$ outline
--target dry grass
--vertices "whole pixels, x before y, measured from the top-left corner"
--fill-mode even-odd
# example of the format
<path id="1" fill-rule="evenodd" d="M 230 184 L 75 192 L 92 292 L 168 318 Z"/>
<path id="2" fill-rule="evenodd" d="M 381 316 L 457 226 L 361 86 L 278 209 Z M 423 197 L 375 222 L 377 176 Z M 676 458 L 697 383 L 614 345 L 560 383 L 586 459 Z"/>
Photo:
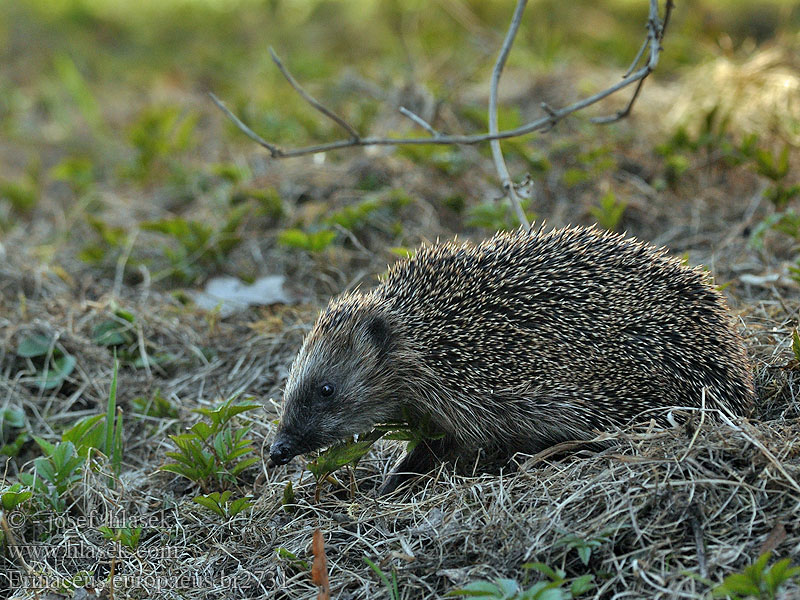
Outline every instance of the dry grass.
<path id="1" fill-rule="evenodd" d="M 310 577 L 310 544 L 315 527 L 324 532 L 333 598 L 347 599 L 390 598 L 389 592 L 362 560 L 366 555 L 386 573 L 397 572 L 402 598 L 434 598 L 476 579 L 502 577 L 523 578 L 522 563 L 536 561 L 564 569 L 570 577 L 592 572 L 599 587 L 588 598 L 701 598 L 709 593 L 703 578 L 716 582 L 749 564 L 767 548 L 800 563 L 800 368 L 791 355 L 790 340 L 800 309 L 796 287 L 750 287 L 736 282 L 729 290 L 757 374 L 760 402 L 750 421 L 694 413 L 686 425 L 666 430 L 638 428 L 612 434 L 613 445 L 600 453 L 578 449 L 555 456 L 520 457 L 502 474 L 460 477 L 446 467 L 426 478 L 404 497 L 374 498 L 373 491 L 402 451 L 395 443 L 379 443 L 353 474 L 359 490 L 351 497 L 347 485 L 323 484 L 320 503 L 314 503 L 314 482 L 300 460 L 288 468 L 254 468 L 245 472 L 233 494 L 253 496 L 253 510 L 224 521 L 191 501 L 199 490 L 186 480 L 157 470 L 172 446 L 167 435 L 181 430 L 197 418 L 191 411 L 239 394 L 259 398 L 266 411 L 251 415 L 255 444 L 263 453 L 273 433 L 272 421 L 286 370 L 315 311 L 329 295 L 381 271 L 388 259 L 385 238 L 367 235 L 321 259 L 288 254 L 257 231 L 231 259 L 242 264 L 257 257 L 263 267 L 289 272 L 296 292 L 308 304 L 252 309 L 223 320 L 186 306 L 161 287 L 125 281 L 114 296 L 114 273 L 99 272 L 73 259 L 67 243 L 58 262 L 35 255 L 60 225 L 57 218 L 5 237 L 0 264 L 0 405 L 25 408 L 27 431 L 53 440 L 79 417 L 104 411 L 113 367 L 113 355 L 91 341 L 92 327 L 107 317 L 114 301 L 134 315 L 143 354 L 169 353 L 176 358 L 166 366 L 120 370 L 119 402 L 126 414 L 124 469 L 116 489 L 108 489 L 104 472 L 87 469 L 63 516 L 40 511 L 10 523 L 17 544 L 0 557 L 0 577 L 62 584 L 82 571 L 93 572 L 99 586 L 114 569 L 114 598 L 310 598 L 318 592 Z M 753 173 L 701 168 L 683 190 L 664 192 L 662 205 L 652 204 L 654 191 L 642 180 L 628 177 L 621 185 L 630 203 L 624 225 L 643 238 L 656 240 L 711 264 L 721 281 L 735 280 L 739 271 L 781 270 L 781 257 L 752 252 L 742 233 L 769 210 L 757 202 L 758 184 Z M 407 222 L 414 240 L 448 235 L 453 214 L 440 210 L 440 200 L 456 189 L 477 196 L 489 186 L 476 167 L 456 181 L 432 170 L 386 157 L 369 162 L 417 199 Z M 367 165 L 357 160 L 319 169 L 310 164 L 266 166 L 264 178 L 336 207 L 359 197 L 355 184 Z M 14 351 L 22 335 L 35 331 L 51 332 L 79 364 L 67 384 L 52 393 L 39 393 Z M 593 187 L 566 198 L 541 198 L 552 223 L 586 221 L 586 196 L 598 194 Z M 176 418 L 135 417 L 131 400 L 151 397 L 157 390 L 179 409 Z M 96 528 L 103 524 L 144 527 L 137 551 L 113 547 Z M 29 443 L 19 459 L 7 461 L 5 481 L 12 481 L 39 454 Z M 568 535 L 596 544 L 586 565 L 564 541 Z M 0 586 L 0 597 L 45 598 L 26 585 Z M 295 504 L 281 506 L 287 481 L 294 483 Z M 796 583 L 783 597 L 799 597 Z M 94 597 L 96 591 L 86 587 L 80 597 Z M 640 153 L 645 170 L 653 158 Z"/>

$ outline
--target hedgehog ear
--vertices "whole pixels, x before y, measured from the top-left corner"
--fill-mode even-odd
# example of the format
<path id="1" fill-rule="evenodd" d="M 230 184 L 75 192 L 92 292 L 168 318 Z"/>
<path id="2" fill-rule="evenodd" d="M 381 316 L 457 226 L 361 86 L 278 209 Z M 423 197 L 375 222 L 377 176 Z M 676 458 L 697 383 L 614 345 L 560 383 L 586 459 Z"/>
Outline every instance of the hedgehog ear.
<path id="1" fill-rule="evenodd" d="M 378 349 L 380 358 L 383 358 L 390 349 L 392 342 L 391 328 L 386 320 L 382 316 L 372 315 L 366 321 L 364 325 L 364 329 L 370 341 Z"/>

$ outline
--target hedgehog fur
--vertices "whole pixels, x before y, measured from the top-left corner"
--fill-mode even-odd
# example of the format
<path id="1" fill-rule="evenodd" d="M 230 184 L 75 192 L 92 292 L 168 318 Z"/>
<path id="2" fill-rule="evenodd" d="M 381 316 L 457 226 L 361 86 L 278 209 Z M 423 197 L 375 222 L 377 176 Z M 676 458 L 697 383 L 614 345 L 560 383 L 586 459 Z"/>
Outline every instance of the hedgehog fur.
<path id="1" fill-rule="evenodd" d="M 662 250 L 629 237 L 592 228 L 502 232 L 476 245 L 456 242 L 423 246 L 414 257 L 394 264 L 379 285 L 367 293 L 351 292 L 331 301 L 306 337 L 286 383 L 283 415 L 270 454 L 274 463 L 283 464 L 295 456 L 370 429 L 374 424 L 410 419 L 413 425 L 427 419 L 443 436 L 439 440 L 419 445 L 400 465 L 383 489 L 391 492 L 403 479 L 402 472 L 423 472 L 439 461 L 481 449 L 509 456 L 516 452 L 535 452 L 564 440 L 593 438 L 600 431 L 613 429 L 640 418 L 663 420 L 669 407 L 709 407 L 747 415 L 754 396 L 753 381 L 743 346 L 721 295 L 700 268 L 688 268 Z"/>

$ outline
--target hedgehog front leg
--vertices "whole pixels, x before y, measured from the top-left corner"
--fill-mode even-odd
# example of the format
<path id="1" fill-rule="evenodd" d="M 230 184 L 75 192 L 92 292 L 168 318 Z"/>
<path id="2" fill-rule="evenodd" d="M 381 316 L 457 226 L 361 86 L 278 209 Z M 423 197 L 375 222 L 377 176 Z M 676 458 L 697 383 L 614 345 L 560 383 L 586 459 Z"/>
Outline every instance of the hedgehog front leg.
<path id="1" fill-rule="evenodd" d="M 397 488 L 408 481 L 430 472 L 439 464 L 450 459 L 456 446 L 453 441 L 446 436 L 438 439 L 424 439 L 398 463 L 379 489 L 378 495 L 383 496 L 395 492 Z"/>

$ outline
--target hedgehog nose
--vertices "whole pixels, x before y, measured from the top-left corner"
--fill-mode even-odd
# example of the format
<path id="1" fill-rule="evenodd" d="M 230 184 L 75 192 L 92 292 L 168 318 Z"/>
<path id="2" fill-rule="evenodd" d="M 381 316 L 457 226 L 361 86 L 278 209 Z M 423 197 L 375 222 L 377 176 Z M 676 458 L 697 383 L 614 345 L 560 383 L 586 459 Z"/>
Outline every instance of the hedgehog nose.
<path id="1" fill-rule="evenodd" d="M 270 446 L 270 461 L 277 465 L 282 465 L 288 463 L 294 455 L 291 450 L 290 445 L 286 440 L 277 440 Z"/>

